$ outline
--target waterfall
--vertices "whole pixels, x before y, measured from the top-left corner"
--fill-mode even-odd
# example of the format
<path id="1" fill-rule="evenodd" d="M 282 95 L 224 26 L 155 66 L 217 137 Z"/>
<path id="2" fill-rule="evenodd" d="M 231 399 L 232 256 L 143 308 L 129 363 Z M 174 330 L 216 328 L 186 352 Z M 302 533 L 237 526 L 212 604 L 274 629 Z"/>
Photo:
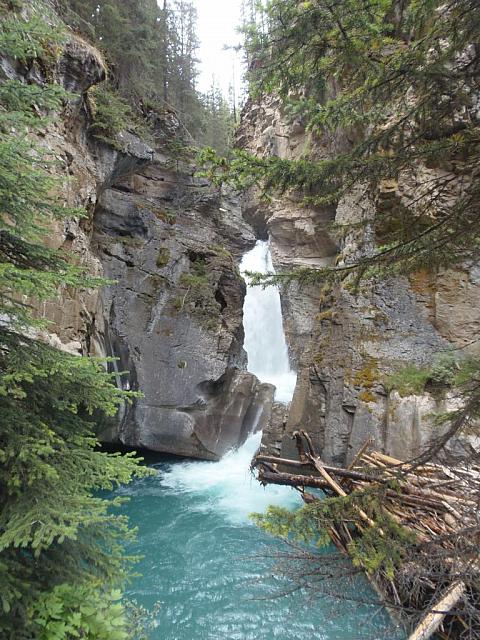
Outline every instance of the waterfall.
<path id="1" fill-rule="evenodd" d="M 296 382 L 296 374 L 290 368 L 287 345 L 283 328 L 280 295 L 277 287 L 272 286 L 265 288 L 251 286 L 245 272 L 274 273 L 269 244 L 265 241 L 258 241 L 255 247 L 245 255 L 240 265 L 240 269 L 247 282 L 247 293 L 244 305 L 245 348 L 248 355 L 248 370 L 255 375 L 263 382 L 267 382 L 275 385 L 277 390 L 275 400 L 286 403 L 291 402 Z"/>
<path id="2" fill-rule="evenodd" d="M 252 512 L 263 512 L 272 504 L 289 508 L 299 507 L 301 503 L 299 495 L 287 487 L 271 485 L 264 487 L 251 475 L 250 464 L 260 445 L 261 433 L 257 433 L 250 436 L 240 449 L 230 451 L 218 462 L 191 461 L 174 464 L 162 472 L 162 485 L 176 491 L 177 495 L 186 494 L 199 501 L 196 509 L 205 513 L 215 513 L 231 524 L 244 526 L 251 524 L 249 516 Z"/>
<path id="3" fill-rule="evenodd" d="M 195 461 L 173 464 L 162 471 L 162 486 L 199 500 L 197 508 L 207 513 L 212 512 L 223 517 L 232 524 L 244 526 L 249 523 L 249 514 L 253 511 L 264 511 L 270 504 L 292 507 L 300 505 L 299 496 L 288 488 L 271 485 L 265 488 L 252 478 L 249 467 L 251 461 L 260 444 L 261 433 L 252 434 L 239 450 L 231 451 L 221 460 L 215 463 Z M 247 293 L 244 305 L 245 346 L 248 356 L 250 372 L 255 374 L 262 381 L 276 385 L 276 400 L 287 403 L 292 399 L 297 376 L 290 368 L 287 348 L 283 327 L 279 290 L 273 286 L 265 289 L 249 286 L 247 277 Z M 273 267 L 268 242 L 258 241 L 254 249 L 245 255 L 240 266 L 243 275 L 245 271 L 267 273 L 273 273 Z"/>

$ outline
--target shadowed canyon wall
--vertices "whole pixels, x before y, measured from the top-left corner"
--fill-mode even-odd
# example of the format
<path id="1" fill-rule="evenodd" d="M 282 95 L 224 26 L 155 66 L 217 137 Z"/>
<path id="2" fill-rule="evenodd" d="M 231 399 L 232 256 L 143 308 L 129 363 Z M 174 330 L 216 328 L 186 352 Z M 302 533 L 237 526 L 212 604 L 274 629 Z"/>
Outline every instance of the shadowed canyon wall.
<path id="1" fill-rule="evenodd" d="M 424 273 L 363 285 L 358 293 L 341 283 L 331 291 L 319 284 L 301 288 L 295 283 L 282 287 L 282 310 L 292 366 L 298 371 L 298 383 L 289 412 L 276 404 L 272 420 L 273 387 L 262 384 L 246 370 L 242 323 L 245 285 L 237 270 L 242 255 L 260 238 L 270 237 L 272 256 L 277 272 L 303 266 L 341 265 L 370 251 L 387 231 L 367 222 L 341 236 L 332 226 L 374 220 L 376 211 L 394 211 L 406 196 L 418 191 L 432 174 L 455 172 L 451 166 L 418 167 L 418 172 L 381 185 L 375 195 L 358 190 L 347 195 L 336 206 L 306 207 L 292 193 L 265 204 L 252 192 L 243 201 L 195 176 L 190 162 L 178 153 L 183 129 L 172 112 L 155 117 L 154 149 L 129 133 L 120 134 L 116 149 L 89 137 L 92 104 L 87 90 L 105 79 L 106 69 L 99 51 L 71 33 L 55 71 L 56 80 L 75 95 L 39 139 L 64 181 L 65 202 L 87 209 L 88 217 L 54 224 L 49 242 L 69 253 L 74 261 L 111 282 L 100 290 L 60 291 L 57 299 L 38 307 L 38 315 L 53 321 L 44 338 L 57 347 L 74 352 L 118 359 L 109 363 L 119 386 L 144 393 L 130 406 L 125 406 L 115 422 L 105 425 L 101 438 L 115 443 L 213 460 L 244 441 L 251 429 L 266 428 L 265 444 L 278 452 L 291 453 L 291 433 L 298 428 L 309 429 L 325 458 L 343 465 L 370 435 L 382 450 L 400 457 L 413 455 L 437 432 L 430 415 L 453 401 L 435 388 L 418 395 L 402 396 L 388 385 L 388 375 L 403 363 L 430 364 L 436 353 L 450 349 L 476 350 L 480 316 L 480 267 L 467 264 L 432 274 Z M 271 98 L 258 105 L 247 103 L 238 135 L 239 145 L 259 155 L 295 159 L 307 152 L 318 158 L 333 157 L 349 145 L 348 136 L 341 132 L 324 139 L 311 138 L 300 120 L 288 121 L 278 101 Z M 46 81 L 41 66 L 33 62 L 29 67 L 5 58 L 0 60 L 0 76 L 37 84 Z"/>

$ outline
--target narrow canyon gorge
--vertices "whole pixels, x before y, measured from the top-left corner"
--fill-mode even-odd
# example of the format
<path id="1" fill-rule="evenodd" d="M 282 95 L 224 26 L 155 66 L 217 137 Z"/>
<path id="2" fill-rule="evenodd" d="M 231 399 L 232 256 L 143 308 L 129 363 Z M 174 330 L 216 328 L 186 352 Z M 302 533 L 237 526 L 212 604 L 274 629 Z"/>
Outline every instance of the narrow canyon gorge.
<path id="1" fill-rule="evenodd" d="M 235 1 L 235 10 L 216 0 L 0 0 L 0 572 L 0 636 L 6 640 L 341 640 L 474 640 L 480 636 L 479 575 L 480 265 L 479 253 L 480 9 L 474 0 L 393 0 Z M 220 47 L 210 87 L 201 90 L 200 58 L 217 39 Z"/>
<path id="2" fill-rule="evenodd" d="M 433 391 L 404 397 L 386 384 L 389 374 L 404 363 L 430 364 L 435 353 L 453 348 L 477 353 L 475 338 L 479 326 L 480 276 L 478 265 L 468 263 L 434 273 L 421 272 L 353 292 L 340 285 L 328 292 L 320 285 L 287 284 L 279 289 L 291 365 L 299 377 L 289 411 L 272 411 L 273 391 L 246 371 L 242 321 L 245 286 L 238 270 L 242 256 L 261 238 L 269 240 L 274 266 L 279 273 L 296 268 L 341 264 L 370 250 L 380 230 L 372 228 L 340 238 L 333 226 L 373 217 L 377 208 L 397 208 L 422 182 L 418 176 L 402 175 L 398 182 L 382 183 L 374 201 L 359 189 L 347 195 L 336 207 L 307 207 L 288 195 L 265 204 L 253 190 L 242 197 L 196 176 L 192 159 L 176 157 L 173 144 L 185 135 L 173 112 L 155 123 L 155 149 L 128 132 L 122 134 L 118 150 L 89 138 L 87 90 L 106 74 L 97 51 L 73 36 L 58 64 L 58 80 L 80 97 L 70 103 L 66 117 L 49 126 L 41 142 L 69 178 L 66 195 L 70 204 L 88 208 L 89 218 L 56 226 L 49 241 L 71 254 L 74 260 L 114 282 L 100 291 L 62 291 L 57 300 L 44 304 L 37 312 L 55 323 L 49 330 L 50 343 L 72 352 L 117 358 L 118 371 L 130 372 L 117 380 L 125 389 L 142 390 L 143 397 L 121 411 L 116 424 L 107 425 L 101 438 L 128 446 L 213 460 L 244 441 L 253 428 L 267 431 L 265 446 L 289 454 L 292 433 L 300 427 L 308 429 L 326 460 L 340 464 L 348 462 L 369 435 L 378 448 L 396 457 L 416 456 L 437 429 L 429 417 L 449 404 L 449 398 Z M 246 103 L 237 135 L 237 145 L 261 157 L 300 158 L 308 146 L 320 158 L 339 153 L 347 140 L 312 139 L 299 122 L 289 123 L 278 100 L 271 99 L 261 104 Z M 7 78 L 23 77 L 3 58 L 2 71 Z M 450 171 L 441 165 L 421 170 L 432 174 Z M 254 426 L 259 406 L 263 414 Z"/>

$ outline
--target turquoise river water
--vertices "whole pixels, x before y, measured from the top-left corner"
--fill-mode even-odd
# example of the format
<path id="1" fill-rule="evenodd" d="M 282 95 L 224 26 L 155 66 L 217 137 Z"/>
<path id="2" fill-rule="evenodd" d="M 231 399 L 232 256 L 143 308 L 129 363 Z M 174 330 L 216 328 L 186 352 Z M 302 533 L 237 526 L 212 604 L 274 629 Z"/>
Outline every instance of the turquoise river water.
<path id="1" fill-rule="evenodd" d="M 249 474 L 249 462 L 259 442 L 259 436 L 254 436 L 238 451 L 227 456 L 218 463 L 165 461 L 153 465 L 157 472 L 156 477 L 141 480 L 115 491 L 115 495 L 128 496 L 131 500 L 121 508 L 138 530 L 138 539 L 130 548 L 130 552 L 144 556 L 136 568 L 140 575 L 128 587 L 127 596 L 152 611 L 157 603 L 154 629 L 149 633 L 152 640 L 399 640 L 406 637 L 395 629 L 385 611 L 379 606 L 359 605 L 351 601 L 298 593 L 281 598 L 270 598 L 286 587 L 280 578 L 269 577 L 273 560 L 263 557 L 283 548 L 282 543 L 274 540 L 251 523 L 247 515 L 254 511 L 263 511 L 270 503 L 293 507 L 300 504 L 293 490 L 285 487 L 262 488 Z M 339 590 L 365 600 L 374 600 L 375 596 L 365 579 L 358 577 L 339 584 Z"/>
<path id="2" fill-rule="evenodd" d="M 260 434 L 252 436 L 239 450 L 230 453 L 218 463 L 164 460 L 152 465 L 158 474 L 119 489 L 114 495 L 128 496 L 131 500 L 121 508 L 138 530 L 138 540 L 129 550 L 144 557 L 136 568 L 140 575 L 129 586 L 126 596 L 155 613 L 155 625 L 150 634 L 152 640 L 403 640 L 406 636 L 394 627 L 384 609 L 377 604 L 367 605 L 348 600 L 297 592 L 282 598 L 272 598 L 288 588 L 288 583 L 272 575 L 273 553 L 285 551 L 285 544 L 272 539 L 251 523 L 249 513 L 263 511 L 271 504 L 294 508 L 300 506 L 300 499 L 292 488 L 271 486 L 265 489 L 250 475 L 249 464 L 260 443 Z M 248 286 L 244 310 L 245 346 L 248 353 L 249 369 L 263 381 L 274 383 L 277 389 L 277 401 L 290 402 L 295 387 L 296 375 L 291 369 L 283 330 L 280 296 L 273 286 L 265 290 Z M 244 256 L 242 271 L 273 271 L 273 266 L 267 242 L 258 242 L 255 248 Z M 356 577 L 337 585 L 337 592 L 368 602 L 375 602 L 375 595 L 364 577 Z"/>

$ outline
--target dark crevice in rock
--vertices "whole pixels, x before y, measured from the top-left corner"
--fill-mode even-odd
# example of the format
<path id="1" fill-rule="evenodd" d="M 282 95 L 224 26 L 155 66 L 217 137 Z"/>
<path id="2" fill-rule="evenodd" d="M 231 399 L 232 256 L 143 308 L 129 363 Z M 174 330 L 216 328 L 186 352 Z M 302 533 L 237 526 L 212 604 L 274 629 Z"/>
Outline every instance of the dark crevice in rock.
<path id="1" fill-rule="evenodd" d="M 242 210 L 244 219 L 253 227 L 257 240 L 268 241 L 269 239 L 269 232 L 267 224 L 267 212 L 259 204 L 252 204 L 252 202 L 245 202 Z"/>
<path id="2" fill-rule="evenodd" d="M 124 184 L 117 184 L 112 187 L 112 189 L 119 192 L 128 193 L 134 193 L 134 188 L 128 185 Z"/>
<path id="3" fill-rule="evenodd" d="M 133 261 L 113 253 L 110 251 L 105 247 L 102 248 L 103 253 L 123 263 L 128 267 L 131 268 L 135 267 L 135 263 Z"/>
<path id="4" fill-rule="evenodd" d="M 217 380 L 210 380 L 204 381 L 197 385 L 196 390 L 206 401 L 213 398 L 224 392 L 225 389 L 229 382 L 227 374 L 225 374 Z"/>
<path id="5" fill-rule="evenodd" d="M 228 304 L 220 288 L 217 288 L 215 292 L 215 299 L 220 306 L 220 310 L 223 314 L 223 311 L 227 308 Z"/>
<path id="6" fill-rule="evenodd" d="M 191 249 L 187 250 L 187 255 L 191 263 L 195 264 L 196 263 L 201 263 L 205 262 L 207 258 L 207 254 L 202 252 Z"/>
<path id="7" fill-rule="evenodd" d="M 138 391 L 139 386 L 135 364 L 131 357 L 128 346 L 122 338 L 115 332 L 115 306 L 112 305 L 109 315 L 109 321 L 105 326 L 105 332 L 103 337 L 105 353 L 112 360 L 107 363 L 109 373 L 113 374 L 117 388 L 130 391 Z M 116 424 L 112 424 L 105 432 L 100 434 L 100 439 L 105 442 L 119 442 L 127 445 L 131 438 L 131 434 L 136 432 L 135 409 L 136 400 L 131 404 L 125 402 L 119 409 L 116 420 Z"/>

